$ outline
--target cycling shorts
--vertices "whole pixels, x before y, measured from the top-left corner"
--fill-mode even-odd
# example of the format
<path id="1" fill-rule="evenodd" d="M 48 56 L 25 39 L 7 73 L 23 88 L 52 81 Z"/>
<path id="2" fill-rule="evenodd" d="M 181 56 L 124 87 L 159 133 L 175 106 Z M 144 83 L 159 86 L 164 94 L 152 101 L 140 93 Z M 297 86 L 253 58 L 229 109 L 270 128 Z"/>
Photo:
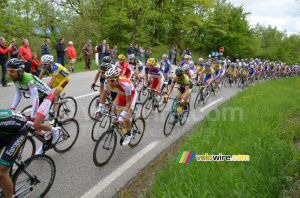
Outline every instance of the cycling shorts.
<path id="1" fill-rule="evenodd" d="M 156 87 L 157 87 L 159 83 L 158 78 L 153 78 L 152 81 L 151 85 L 151 89 L 156 89 Z M 160 88 L 161 88 L 164 82 L 164 78 L 165 77 L 161 76 L 162 78 L 161 79 L 161 83 Z"/>
<path id="2" fill-rule="evenodd" d="M 203 81 L 205 84 L 207 80 L 211 78 L 211 75 L 205 75 L 205 77 Z"/>
<path id="3" fill-rule="evenodd" d="M 63 91 L 63 90 L 65 87 L 69 82 L 69 76 L 67 76 L 67 77 L 60 81 L 55 81 L 52 86 L 52 88 L 56 88 L 58 90 Z"/>
<path id="4" fill-rule="evenodd" d="M 40 103 L 39 107 L 37 111 L 37 115 L 43 118 L 44 118 L 48 115 L 51 105 L 53 101 L 54 97 L 53 93 L 51 93 L 45 97 L 41 99 L 40 98 Z"/>
<path id="5" fill-rule="evenodd" d="M 180 98 L 185 91 L 185 88 L 181 86 L 180 85 L 179 91 L 177 93 L 177 97 L 179 97 Z M 189 95 L 190 95 L 192 91 L 192 87 L 190 85 L 189 90 Z"/>
<path id="6" fill-rule="evenodd" d="M 215 79 L 221 79 L 222 74 L 222 70 L 216 70 L 218 71 L 214 71 L 216 72 L 214 73 L 216 77 L 219 75 L 219 71 L 221 73 L 219 77 Z"/>

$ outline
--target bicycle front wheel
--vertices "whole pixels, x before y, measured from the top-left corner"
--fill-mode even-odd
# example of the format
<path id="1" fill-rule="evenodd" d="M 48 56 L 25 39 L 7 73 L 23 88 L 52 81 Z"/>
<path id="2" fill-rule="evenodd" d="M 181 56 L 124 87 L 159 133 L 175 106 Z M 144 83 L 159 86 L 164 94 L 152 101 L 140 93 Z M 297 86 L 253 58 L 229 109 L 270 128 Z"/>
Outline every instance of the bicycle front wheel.
<path id="1" fill-rule="evenodd" d="M 145 130 L 145 119 L 143 117 L 139 117 L 132 120 L 132 134 L 133 136 L 128 145 L 132 148 L 136 147 L 140 142 L 142 140 Z"/>
<path id="2" fill-rule="evenodd" d="M 54 162 L 50 156 L 44 155 L 36 155 L 31 157 L 22 163 L 20 167 L 16 171 L 12 178 L 15 190 L 15 197 L 26 197 L 30 198 L 35 197 L 44 197 L 48 192 L 52 186 L 55 179 L 56 171 L 56 167 Z"/>
<path id="3" fill-rule="evenodd" d="M 88 114 L 90 118 L 91 119 L 95 121 L 96 121 L 95 115 L 94 115 L 95 113 L 98 109 L 100 101 L 100 99 L 99 95 L 98 95 L 94 97 L 91 101 L 88 108 Z"/>
<path id="4" fill-rule="evenodd" d="M 111 122 L 111 117 L 103 115 L 101 117 L 96 120 L 93 126 L 92 131 L 92 135 L 91 133 L 92 139 L 93 141 L 97 142 L 100 137 L 103 133 L 103 132 L 107 131 L 110 126 Z"/>
<path id="5" fill-rule="evenodd" d="M 197 108 L 203 99 L 203 94 L 202 90 L 200 90 L 196 97 L 194 104 L 194 109 L 198 109 Z"/>
<path id="6" fill-rule="evenodd" d="M 149 97 L 143 105 L 141 111 L 141 116 L 145 118 L 146 119 L 149 117 L 153 109 L 153 102 L 151 98 L 150 99 Z"/>
<path id="7" fill-rule="evenodd" d="M 188 118 L 190 109 L 190 106 L 188 102 L 187 105 L 186 110 L 184 110 L 184 111 L 180 118 L 180 125 L 183 126 L 186 122 Z"/>
<path id="8" fill-rule="evenodd" d="M 76 119 L 72 118 L 70 119 L 68 119 L 59 123 L 59 127 L 61 127 L 61 131 L 60 136 L 57 142 L 53 147 L 55 151 L 59 153 L 63 153 L 69 150 L 75 143 L 78 137 L 79 133 L 79 124 Z"/>
<path id="9" fill-rule="evenodd" d="M 22 109 L 20 113 L 25 115 L 26 116 L 31 116 L 32 106 L 33 105 L 30 105 L 28 106 L 23 109 Z"/>
<path id="10" fill-rule="evenodd" d="M 168 115 L 165 121 L 164 126 L 164 134 L 167 138 L 170 135 L 174 127 L 177 122 L 177 118 L 178 120 L 176 113 L 172 111 L 168 114 Z"/>
<path id="11" fill-rule="evenodd" d="M 117 136 L 115 132 L 109 130 L 114 130 L 112 129 L 110 129 L 101 135 L 101 136 L 97 142 L 94 149 L 93 154 L 93 160 L 94 164 L 98 167 L 101 167 L 105 165 L 111 158 L 115 150 L 117 142 Z"/>
<path id="12" fill-rule="evenodd" d="M 145 102 L 148 98 L 149 93 L 147 89 L 143 89 L 139 92 L 138 99 L 138 100 L 142 102 L 142 103 L 146 103 Z"/>
<path id="13" fill-rule="evenodd" d="M 62 99 L 64 100 L 68 100 L 68 102 L 60 105 L 58 111 L 58 119 L 59 117 L 61 121 L 66 120 L 70 118 L 75 118 L 77 111 L 77 104 L 76 100 L 72 97 L 66 97 Z"/>
<path id="14" fill-rule="evenodd" d="M 36 145 L 34 140 L 32 136 L 27 136 L 27 138 L 24 144 L 21 146 L 17 159 L 18 162 L 24 161 L 24 160 L 29 158 L 33 156 L 34 156 L 34 155 L 36 151 Z"/>

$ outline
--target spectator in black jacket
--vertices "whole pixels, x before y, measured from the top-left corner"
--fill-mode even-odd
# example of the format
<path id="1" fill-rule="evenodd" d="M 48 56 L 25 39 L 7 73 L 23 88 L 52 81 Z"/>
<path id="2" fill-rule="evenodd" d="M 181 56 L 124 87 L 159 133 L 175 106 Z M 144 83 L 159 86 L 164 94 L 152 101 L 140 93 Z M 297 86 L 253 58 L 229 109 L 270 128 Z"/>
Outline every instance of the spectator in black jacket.
<path id="1" fill-rule="evenodd" d="M 134 54 L 134 50 L 132 42 L 130 45 L 131 46 L 127 48 L 127 58 L 130 54 Z M 129 59 L 128 60 L 129 62 Z"/>
<path id="2" fill-rule="evenodd" d="M 13 58 L 19 58 L 18 53 L 19 55 L 19 49 L 18 51 L 17 43 L 16 39 L 12 39 L 11 42 L 12 47 L 14 50 L 15 51 L 11 53 L 10 56 L 11 60 Z"/>
<path id="3" fill-rule="evenodd" d="M 45 39 L 45 43 L 42 45 L 42 47 L 41 51 L 42 55 L 50 55 L 50 49 L 49 45 L 50 43 L 50 39 Z"/>
<path id="4" fill-rule="evenodd" d="M 63 37 L 61 38 L 60 39 L 56 46 L 57 56 L 57 62 L 64 66 L 65 64 L 65 52 L 66 50 L 64 42 L 64 38 Z"/>
<path id="5" fill-rule="evenodd" d="M 106 40 L 103 40 L 103 43 L 98 46 L 97 49 L 99 56 L 99 65 L 103 64 L 102 63 L 102 59 L 105 55 L 106 51 Z"/>

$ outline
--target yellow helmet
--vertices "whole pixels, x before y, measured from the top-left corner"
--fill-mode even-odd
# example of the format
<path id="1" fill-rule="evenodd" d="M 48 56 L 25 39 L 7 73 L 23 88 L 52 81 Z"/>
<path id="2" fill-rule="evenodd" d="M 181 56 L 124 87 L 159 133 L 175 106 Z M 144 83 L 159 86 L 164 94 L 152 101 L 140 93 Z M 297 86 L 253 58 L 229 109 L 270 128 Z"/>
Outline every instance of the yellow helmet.
<path id="1" fill-rule="evenodd" d="M 125 60 L 125 56 L 123 54 L 119 54 L 121 55 L 118 55 L 118 59 L 122 59 Z"/>
<path id="2" fill-rule="evenodd" d="M 154 58 L 150 58 L 147 60 L 147 64 L 154 65 L 155 63 L 155 59 Z"/>

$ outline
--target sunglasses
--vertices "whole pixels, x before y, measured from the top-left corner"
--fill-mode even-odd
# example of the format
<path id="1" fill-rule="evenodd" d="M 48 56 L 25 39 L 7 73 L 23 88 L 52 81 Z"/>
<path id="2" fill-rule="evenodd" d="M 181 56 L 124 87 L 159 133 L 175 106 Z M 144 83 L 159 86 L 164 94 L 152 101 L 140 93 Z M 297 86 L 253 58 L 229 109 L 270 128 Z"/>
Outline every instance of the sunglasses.
<path id="1" fill-rule="evenodd" d="M 108 84 L 109 83 L 112 83 L 116 81 L 116 79 L 107 79 Z"/>
<path id="2" fill-rule="evenodd" d="M 119 61 L 124 61 L 124 59 L 119 59 Z"/>
<path id="3" fill-rule="evenodd" d="M 180 78 L 181 77 L 183 77 L 183 75 L 175 75 Z"/>
<path id="4" fill-rule="evenodd" d="M 7 70 L 7 71 L 9 74 L 13 74 L 17 72 L 19 70 L 15 70 L 9 69 L 11 70 Z"/>
<path id="5" fill-rule="evenodd" d="M 134 58 L 130 58 L 129 60 L 134 60 Z"/>

